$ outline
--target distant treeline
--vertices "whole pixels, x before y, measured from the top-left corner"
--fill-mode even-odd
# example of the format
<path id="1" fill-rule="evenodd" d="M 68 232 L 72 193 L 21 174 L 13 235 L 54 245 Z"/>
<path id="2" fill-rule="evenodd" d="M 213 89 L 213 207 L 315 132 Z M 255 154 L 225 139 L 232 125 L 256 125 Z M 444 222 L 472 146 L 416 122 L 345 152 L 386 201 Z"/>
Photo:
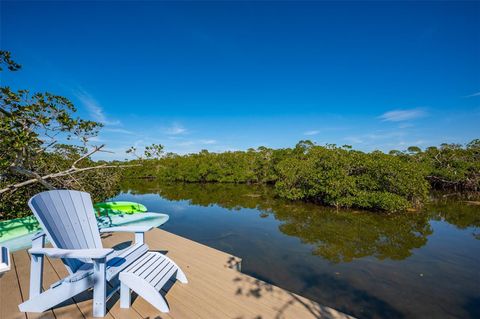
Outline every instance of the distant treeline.
<path id="1" fill-rule="evenodd" d="M 195 154 L 181 155 L 168 153 L 156 159 L 142 160 L 134 160 L 133 163 L 139 162 L 143 165 L 125 170 L 125 177 L 134 178 L 156 178 L 168 182 L 207 183 L 212 182 L 273 184 L 278 196 L 293 200 L 304 200 L 337 207 L 354 207 L 373 210 L 400 211 L 418 207 L 427 201 L 430 188 L 449 189 L 456 191 L 478 191 L 480 187 L 480 140 L 476 139 L 466 145 L 452 144 L 443 144 L 439 147 L 430 147 L 424 150 L 417 147 L 410 147 L 405 151 L 393 150 L 387 154 L 377 151 L 367 153 L 352 149 L 348 146 L 338 147 L 334 145 L 319 146 L 309 141 L 300 141 L 294 148 L 274 149 L 263 147 L 241 151 L 218 153 L 211 153 L 205 150 Z"/>

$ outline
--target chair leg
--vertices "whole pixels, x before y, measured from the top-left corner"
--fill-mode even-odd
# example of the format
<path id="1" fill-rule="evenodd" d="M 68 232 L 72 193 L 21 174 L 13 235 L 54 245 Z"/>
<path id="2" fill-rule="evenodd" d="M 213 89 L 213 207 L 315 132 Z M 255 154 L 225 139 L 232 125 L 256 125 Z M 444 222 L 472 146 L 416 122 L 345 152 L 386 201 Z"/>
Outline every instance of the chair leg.
<path id="1" fill-rule="evenodd" d="M 104 317 L 106 313 L 106 262 L 105 258 L 101 258 L 103 259 L 98 259 L 94 260 L 94 279 L 93 302 L 93 317 Z"/>
<path id="2" fill-rule="evenodd" d="M 30 286 L 29 297 L 32 298 L 37 296 L 41 294 L 42 290 L 43 273 L 44 257 L 42 254 L 32 254 L 31 262 L 30 281 Z M 34 235 L 34 237 L 32 240 L 32 248 L 43 248 L 45 244 L 45 234 L 42 232 Z"/>
<path id="3" fill-rule="evenodd" d="M 30 284 L 30 288 L 29 297 L 32 298 L 38 296 L 42 292 L 43 270 L 44 260 L 44 256 L 42 255 L 37 255 L 33 254 L 31 259 Z"/>
<path id="4" fill-rule="evenodd" d="M 19 305 L 20 311 L 25 312 L 42 312 L 46 310 L 56 306 L 66 300 L 73 297 L 78 294 L 87 290 L 92 287 L 93 281 L 91 277 L 86 277 L 79 281 L 75 282 L 63 282 L 56 286 L 47 290 L 36 296 L 32 296 L 27 300 Z"/>
<path id="5" fill-rule="evenodd" d="M 120 288 L 120 308 L 129 308 L 131 304 L 131 291 L 129 287 L 123 283 L 121 283 Z"/>

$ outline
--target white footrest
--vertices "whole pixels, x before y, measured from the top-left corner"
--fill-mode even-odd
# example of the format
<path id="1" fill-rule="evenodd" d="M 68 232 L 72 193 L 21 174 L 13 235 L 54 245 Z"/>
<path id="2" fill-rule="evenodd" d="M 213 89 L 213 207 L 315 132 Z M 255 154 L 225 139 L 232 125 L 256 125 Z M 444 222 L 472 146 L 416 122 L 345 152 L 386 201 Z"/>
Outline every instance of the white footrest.
<path id="1" fill-rule="evenodd" d="M 177 280 L 183 283 L 188 283 L 187 279 L 183 271 L 168 257 L 158 252 L 147 252 L 135 262 L 119 274 L 119 279 L 121 283 L 120 292 L 120 308 L 129 308 L 131 303 L 131 290 L 135 291 L 136 293 L 162 312 L 168 312 L 169 308 L 165 300 L 160 291 L 174 274 Z"/>

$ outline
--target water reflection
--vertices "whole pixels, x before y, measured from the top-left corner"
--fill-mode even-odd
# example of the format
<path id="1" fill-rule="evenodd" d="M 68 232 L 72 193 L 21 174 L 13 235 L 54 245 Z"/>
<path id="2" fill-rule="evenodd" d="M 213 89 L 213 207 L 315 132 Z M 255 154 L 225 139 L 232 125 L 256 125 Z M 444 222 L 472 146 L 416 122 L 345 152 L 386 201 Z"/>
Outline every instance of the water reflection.
<path id="1" fill-rule="evenodd" d="M 302 242 L 313 245 L 313 254 L 321 256 L 332 262 L 348 262 L 354 259 L 369 256 L 373 256 L 379 259 L 401 260 L 411 255 L 412 249 L 421 247 L 426 244 L 428 235 L 432 233 L 428 214 L 422 213 L 415 213 L 388 215 L 348 210 L 336 210 L 306 203 L 285 201 L 275 197 L 271 188 L 263 186 L 237 185 L 225 184 L 177 184 L 163 185 L 152 182 L 147 183 L 143 182 L 128 185 L 128 189 L 134 194 L 157 193 L 169 200 L 188 200 L 191 204 L 203 206 L 217 205 L 226 209 L 235 210 L 246 208 L 259 209 L 262 218 L 271 214 L 278 220 L 282 222 L 279 228 L 282 233 L 300 238 Z"/>
<path id="2" fill-rule="evenodd" d="M 428 212 L 431 219 L 445 221 L 455 226 L 460 229 L 474 228 L 472 234 L 476 239 L 480 239 L 480 233 L 477 228 L 480 228 L 480 201 L 478 194 L 468 194 L 464 195 L 456 194 L 446 194 L 436 193 L 431 199 L 430 203 L 425 207 L 425 211 Z"/>
<path id="3" fill-rule="evenodd" d="M 396 318 L 409 317 L 426 318 L 475 318 L 479 308 L 480 256 L 479 228 L 480 208 L 474 197 L 465 199 L 436 194 L 422 212 L 389 215 L 353 210 L 337 210 L 306 203 L 286 201 L 275 197 L 272 188 L 258 185 L 210 184 L 162 184 L 155 181 L 129 180 L 117 200 L 139 201 L 154 211 L 170 213 L 172 217 L 164 229 L 243 258 L 242 269 L 245 273 L 360 318 Z"/>
<path id="4" fill-rule="evenodd" d="M 361 212 L 349 212 L 341 211 L 337 212 L 320 210 L 312 215 L 312 210 L 301 206 L 291 205 L 275 211 L 276 218 L 284 222 L 279 228 L 282 232 L 291 236 L 299 237 L 303 242 L 315 245 L 313 253 L 334 262 L 348 262 L 354 259 L 369 256 L 373 256 L 379 259 L 389 258 L 395 260 L 402 260 L 411 255 L 414 248 L 419 248 L 426 244 L 428 235 L 433 233 L 428 220 L 424 214 L 413 215 L 383 216 Z"/>

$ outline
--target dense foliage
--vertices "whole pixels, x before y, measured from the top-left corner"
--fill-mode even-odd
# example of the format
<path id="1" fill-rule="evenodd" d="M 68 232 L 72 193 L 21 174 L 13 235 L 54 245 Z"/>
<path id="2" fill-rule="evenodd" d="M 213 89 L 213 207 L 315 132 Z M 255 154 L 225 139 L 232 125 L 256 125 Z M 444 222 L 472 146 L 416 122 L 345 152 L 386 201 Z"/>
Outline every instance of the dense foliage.
<path id="1" fill-rule="evenodd" d="M 278 196 L 289 199 L 310 201 L 337 207 L 353 207 L 373 210 L 390 211 L 402 211 L 412 208 L 417 208 L 426 202 L 430 188 L 435 188 L 478 191 L 480 184 L 480 140 L 475 140 L 465 146 L 453 144 L 443 144 L 439 147 L 430 147 L 423 151 L 417 147 L 411 147 L 405 151 L 393 151 L 388 154 L 378 151 L 369 153 L 353 150 L 348 146 L 340 147 L 333 145 L 319 146 L 309 141 L 301 141 L 294 148 L 274 149 L 263 147 L 241 151 L 218 153 L 211 153 L 205 150 L 195 154 L 181 155 L 166 153 L 156 159 L 132 161 L 143 165 L 126 171 L 126 178 L 148 177 L 157 178 L 165 182 L 207 183 L 211 182 L 232 183 L 251 183 L 274 184 Z"/>
<path id="2" fill-rule="evenodd" d="M 429 147 L 424 151 L 417 147 L 411 147 L 405 152 L 394 151 L 390 152 L 408 161 L 416 163 L 425 167 L 428 171 L 427 178 L 435 189 L 447 189 L 469 191 L 476 191 L 480 190 L 480 139 L 475 139 L 464 146 L 457 144 L 443 144 L 438 147 Z"/>

